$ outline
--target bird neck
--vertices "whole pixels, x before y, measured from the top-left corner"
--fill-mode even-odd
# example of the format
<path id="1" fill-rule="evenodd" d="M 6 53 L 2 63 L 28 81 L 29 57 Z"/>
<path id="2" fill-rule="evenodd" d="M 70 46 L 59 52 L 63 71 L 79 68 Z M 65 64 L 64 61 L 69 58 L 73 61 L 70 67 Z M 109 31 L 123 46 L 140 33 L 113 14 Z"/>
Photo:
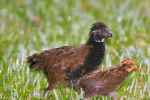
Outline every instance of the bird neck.
<path id="1" fill-rule="evenodd" d="M 82 75 L 86 75 L 85 74 L 90 72 L 96 69 L 97 69 L 98 66 L 102 61 L 104 57 L 105 53 L 105 43 L 103 42 L 96 42 L 89 40 L 86 45 L 90 46 L 88 55 L 86 56 L 85 61 L 83 65 L 79 65 L 76 69 L 70 72 L 68 76 L 70 80 L 74 80 L 82 76 Z"/>
<path id="2" fill-rule="evenodd" d="M 93 46 L 89 49 L 91 49 L 89 53 L 90 54 L 88 54 L 84 64 L 86 67 L 83 68 L 86 68 L 87 73 L 89 71 L 91 71 L 97 68 L 98 65 L 101 64 L 102 60 L 104 59 L 105 51 L 105 43 L 103 42 L 92 42 L 89 44 L 87 45 L 91 45 Z"/>

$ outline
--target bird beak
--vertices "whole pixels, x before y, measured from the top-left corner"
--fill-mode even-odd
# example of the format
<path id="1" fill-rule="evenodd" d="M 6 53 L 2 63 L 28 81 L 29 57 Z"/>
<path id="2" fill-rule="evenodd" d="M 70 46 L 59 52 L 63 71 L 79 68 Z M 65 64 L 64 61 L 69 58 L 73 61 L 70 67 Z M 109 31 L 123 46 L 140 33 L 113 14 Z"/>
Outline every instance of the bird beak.
<path id="1" fill-rule="evenodd" d="M 112 37 L 112 33 L 113 34 L 111 30 L 107 29 L 104 31 L 105 37 L 105 38 L 109 38 Z"/>
<path id="2" fill-rule="evenodd" d="M 132 65 L 132 67 L 128 68 L 127 71 L 128 72 L 138 71 L 138 67 L 136 65 Z"/>
<path id="3" fill-rule="evenodd" d="M 135 64 L 133 71 L 138 71 L 139 70 L 137 66 Z"/>
<path id="4" fill-rule="evenodd" d="M 108 37 L 112 37 L 112 32 L 110 30 L 108 33 Z"/>

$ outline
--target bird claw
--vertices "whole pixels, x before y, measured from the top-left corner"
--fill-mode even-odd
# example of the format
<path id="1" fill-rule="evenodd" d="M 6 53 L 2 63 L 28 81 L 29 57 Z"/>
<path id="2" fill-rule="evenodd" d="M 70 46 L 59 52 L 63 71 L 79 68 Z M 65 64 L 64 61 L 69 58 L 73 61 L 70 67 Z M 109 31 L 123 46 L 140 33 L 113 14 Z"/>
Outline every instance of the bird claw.
<path id="1" fill-rule="evenodd" d="M 74 87 L 77 82 L 77 80 L 70 80 L 70 86 L 73 87 Z"/>

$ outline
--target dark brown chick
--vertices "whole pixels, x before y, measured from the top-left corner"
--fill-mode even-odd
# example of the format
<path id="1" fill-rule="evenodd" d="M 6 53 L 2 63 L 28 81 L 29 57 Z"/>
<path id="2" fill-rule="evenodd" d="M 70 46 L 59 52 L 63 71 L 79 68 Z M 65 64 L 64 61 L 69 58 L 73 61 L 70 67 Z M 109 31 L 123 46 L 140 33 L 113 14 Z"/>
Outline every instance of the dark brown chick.
<path id="1" fill-rule="evenodd" d="M 76 78 L 81 76 L 84 73 L 89 72 L 96 69 L 97 67 L 102 61 L 104 57 L 105 51 L 105 44 L 104 40 L 112 36 L 112 34 L 109 30 L 107 26 L 101 22 L 96 22 L 98 23 L 94 23 L 89 33 L 89 38 L 86 44 L 82 45 L 79 47 L 68 46 L 64 46 L 59 48 L 55 48 L 44 51 L 43 52 L 34 54 L 28 57 L 27 60 L 30 66 L 30 68 L 38 69 L 43 71 L 47 77 L 48 81 L 48 88 L 46 89 L 50 90 L 60 83 L 66 83 L 66 79 L 70 79 L 71 80 L 76 79 Z"/>
<path id="2" fill-rule="evenodd" d="M 121 64 L 114 66 L 116 67 L 109 70 L 104 71 L 98 70 L 92 72 L 84 76 L 78 80 L 75 87 L 78 91 L 82 88 L 85 93 L 85 96 L 86 98 L 98 95 L 107 96 L 113 96 L 115 100 L 116 99 L 115 92 L 115 91 L 120 84 L 125 80 L 129 73 L 130 73 L 136 70 L 137 68 L 137 66 L 136 66 L 134 61 L 130 59 L 124 59 L 121 63 Z"/>

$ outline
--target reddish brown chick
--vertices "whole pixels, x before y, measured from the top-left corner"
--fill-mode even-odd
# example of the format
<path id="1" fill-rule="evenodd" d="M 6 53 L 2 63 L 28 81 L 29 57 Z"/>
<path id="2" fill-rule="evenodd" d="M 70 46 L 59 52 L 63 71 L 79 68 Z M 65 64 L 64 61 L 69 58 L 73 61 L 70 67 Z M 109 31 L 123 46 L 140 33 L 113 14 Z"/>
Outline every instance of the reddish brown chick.
<path id="1" fill-rule="evenodd" d="M 137 66 L 136 66 L 134 61 L 130 59 L 124 59 L 121 63 L 121 64 L 114 66 L 116 67 L 109 70 L 104 71 L 98 70 L 92 72 L 84 76 L 78 80 L 76 85 L 75 88 L 79 91 L 80 88 L 82 88 L 85 93 L 85 96 L 86 98 L 98 95 L 107 96 L 113 96 L 115 100 L 116 99 L 115 92 L 116 88 L 125 80 L 129 73 L 130 73 L 136 70 L 137 68 Z"/>

